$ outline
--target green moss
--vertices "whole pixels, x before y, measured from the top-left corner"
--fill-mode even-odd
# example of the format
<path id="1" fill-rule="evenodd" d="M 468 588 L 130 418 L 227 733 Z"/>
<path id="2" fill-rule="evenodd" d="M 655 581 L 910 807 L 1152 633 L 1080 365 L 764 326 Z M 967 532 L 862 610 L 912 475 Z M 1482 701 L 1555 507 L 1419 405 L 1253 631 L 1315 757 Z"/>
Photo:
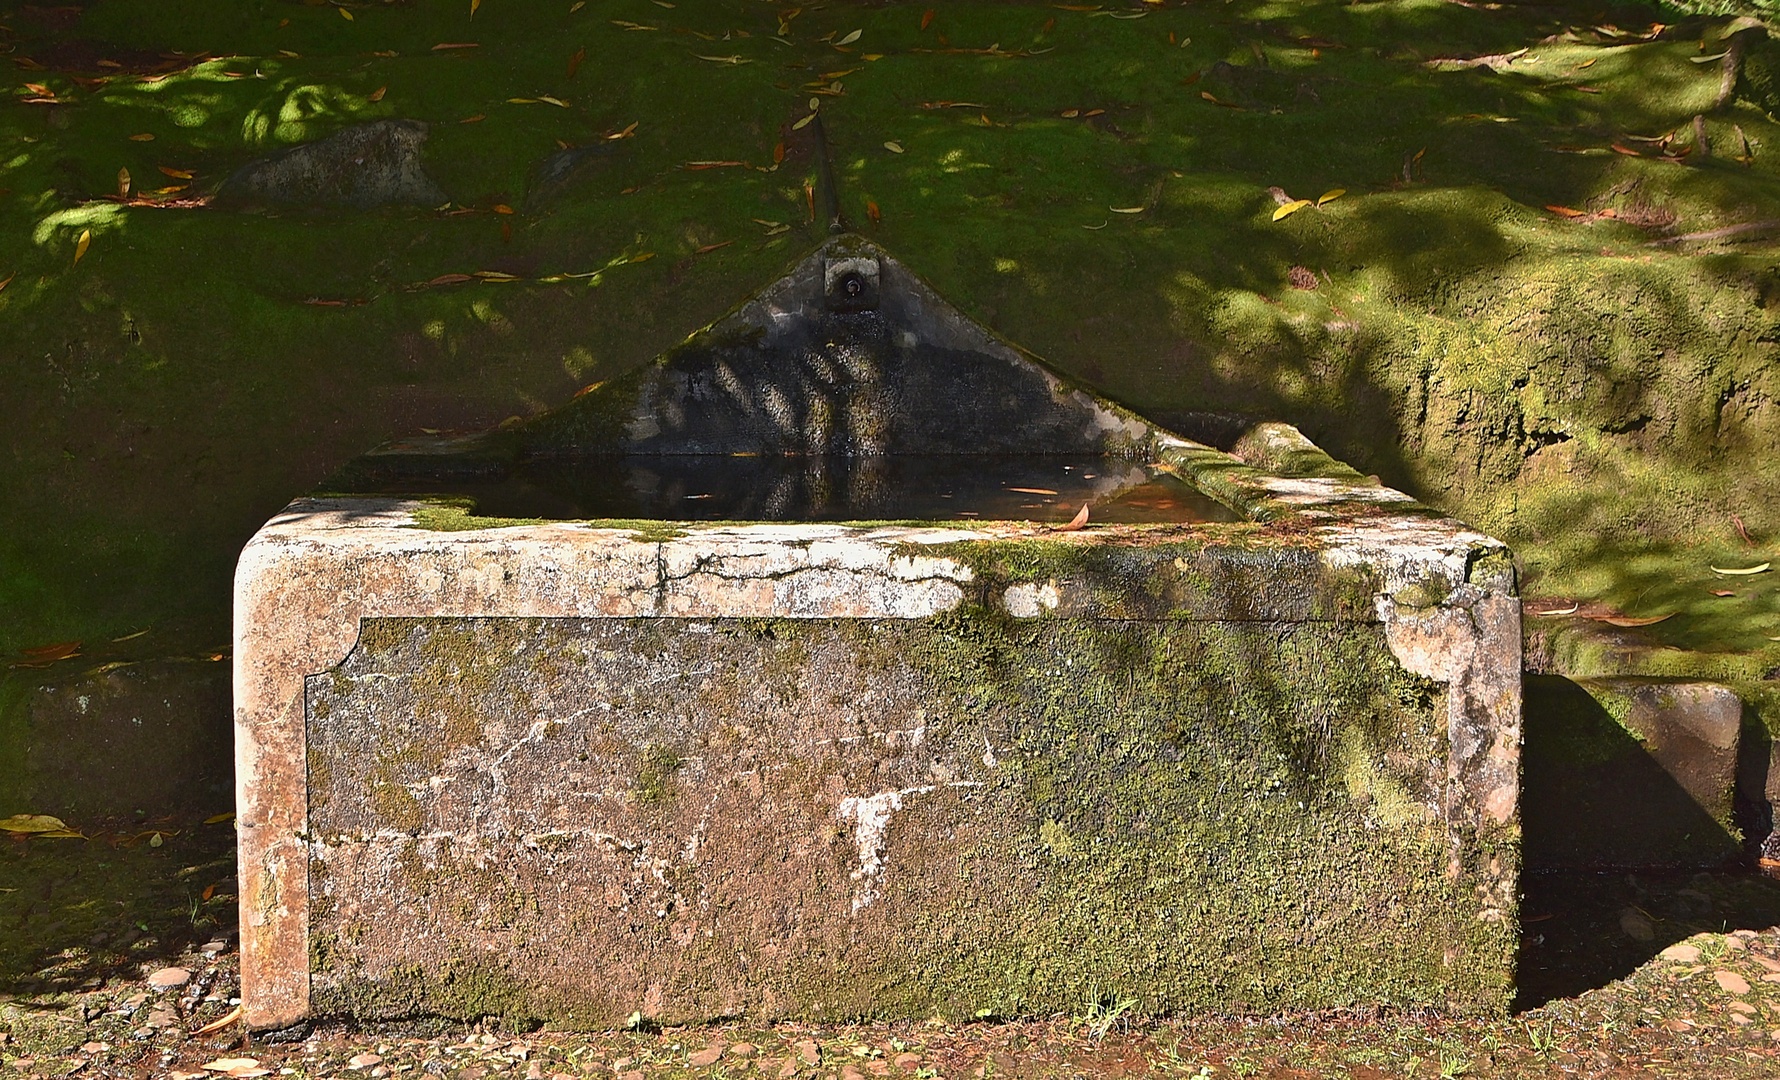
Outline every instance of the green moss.
<path id="1" fill-rule="evenodd" d="M 684 758 L 677 752 L 666 747 L 654 746 L 643 750 L 641 764 L 638 770 L 634 792 L 636 799 L 643 804 L 657 804 L 671 798 L 674 792 L 673 781 L 674 775 L 684 763 Z"/>

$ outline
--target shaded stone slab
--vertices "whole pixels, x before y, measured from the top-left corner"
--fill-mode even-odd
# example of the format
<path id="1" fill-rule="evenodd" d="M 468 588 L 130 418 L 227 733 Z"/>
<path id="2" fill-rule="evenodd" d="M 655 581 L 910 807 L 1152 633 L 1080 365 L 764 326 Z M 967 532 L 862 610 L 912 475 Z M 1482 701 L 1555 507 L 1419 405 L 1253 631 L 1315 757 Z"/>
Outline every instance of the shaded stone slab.
<path id="1" fill-rule="evenodd" d="M 350 126 L 326 138 L 286 149 L 247 164 L 226 179 L 216 192 L 220 203 L 298 206 L 368 208 L 385 205 L 439 206 L 450 199 L 426 173 L 419 152 L 429 133 L 424 122 L 401 119 L 386 119 Z"/>
<path id="2" fill-rule="evenodd" d="M 143 660 L 81 668 L 68 663 L 45 671 L 21 669 L 0 674 L 0 759 L 19 764 L 0 780 L 5 813 L 27 811 L 54 814 L 80 820 L 199 810 L 212 813 L 229 805 L 232 791 L 229 669 L 225 664 L 197 660 Z"/>
<path id="3" fill-rule="evenodd" d="M 1743 703 L 1731 689 L 1717 684 L 1654 679 L 1614 678 L 1570 680 L 1557 675 L 1526 677 L 1526 738 L 1523 791 L 1527 865 L 1536 868 L 1682 868 L 1720 866 L 1740 856 L 1741 838 L 1734 821 Z"/>

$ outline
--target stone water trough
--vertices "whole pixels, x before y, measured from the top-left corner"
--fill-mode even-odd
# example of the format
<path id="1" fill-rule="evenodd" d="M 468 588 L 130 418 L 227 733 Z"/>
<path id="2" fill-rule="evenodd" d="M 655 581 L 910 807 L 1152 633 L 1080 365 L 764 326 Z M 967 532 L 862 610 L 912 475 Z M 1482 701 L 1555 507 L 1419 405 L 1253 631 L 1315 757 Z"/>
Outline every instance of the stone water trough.
<path id="1" fill-rule="evenodd" d="M 435 1015 L 588 1028 L 651 1020 L 1047 1015 L 1130 998 L 1140 1012 L 1284 1010 L 1386 1003 L 1488 1015 L 1508 1007 L 1516 950 L 1521 641 L 1512 562 L 1503 546 L 1335 462 L 1286 425 L 1258 424 L 1224 451 L 1163 429 L 1083 389 L 969 321 L 881 249 L 843 235 L 657 362 L 515 428 L 385 445 L 270 520 L 242 552 L 234 595 L 243 1008 L 257 1030 L 338 1014 L 369 1020 Z"/>

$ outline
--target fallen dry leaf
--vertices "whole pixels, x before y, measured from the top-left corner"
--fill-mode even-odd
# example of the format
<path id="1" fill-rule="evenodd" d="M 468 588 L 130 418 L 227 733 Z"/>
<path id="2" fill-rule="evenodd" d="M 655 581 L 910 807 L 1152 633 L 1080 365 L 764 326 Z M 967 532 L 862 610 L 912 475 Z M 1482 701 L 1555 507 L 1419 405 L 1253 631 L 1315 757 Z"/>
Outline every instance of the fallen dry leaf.
<path id="1" fill-rule="evenodd" d="M 568 63 L 567 76 L 570 79 L 574 78 L 579 67 L 586 57 L 586 49 L 583 45 L 571 56 Z"/>
<path id="2" fill-rule="evenodd" d="M 838 41 L 834 43 L 838 46 L 850 45 L 857 41 L 862 37 L 863 29 L 856 29 L 843 37 Z"/>
<path id="3" fill-rule="evenodd" d="M 1573 603 L 1570 607 L 1561 609 L 1555 609 L 1530 612 L 1536 616 L 1542 616 L 1546 617 L 1567 615 L 1576 613 L 1579 609 L 1579 604 Z"/>
<path id="4" fill-rule="evenodd" d="M 1723 568 L 1711 565 L 1709 569 L 1715 574 L 1723 576 L 1745 576 L 1759 574 L 1767 572 L 1771 569 L 1771 563 L 1765 562 L 1755 566 L 1744 568 Z"/>
<path id="5" fill-rule="evenodd" d="M 1547 205 L 1543 208 L 1565 218 L 1572 218 L 1586 216 L 1584 211 L 1577 210 L 1572 208 L 1556 205 Z"/>
<path id="6" fill-rule="evenodd" d="M 382 86 L 375 91 L 368 95 L 367 100 L 371 102 L 377 102 L 382 100 L 387 91 L 387 86 Z"/>
<path id="7" fill-rule="evenodd" d="M 79 656 L 80 641 L 66 641 L 47 645 L 27 648 L 20 651 L 35 661 L 52 661 Z"/>
<path id="8" fill-rule="evenodd" d="M 700 247 L 695 250 L 695 254 L 700 255 L 708 253 L 733 244 L 736 241 L 731 240 L 705 245 Z"/>
<path id="9" fill-rule="evenodd" d="M 883 144 L 886 149 L 893 153 L 900 154 L 906 152 L 899 142 L 892 140 L 887 141 Z"/>
<path id="10" fill-rule="evenodd" d="M 1614 616 L 1595 616 L 1595 620 L 1619 627 L 1638 627 L 1652 625 L 1663 621 L 1671 617 L 1675 612 L 1671 612 L 1662 615 L 1646 617 Z"/>
<path id="11" fill-rule="evenodd" d="M 1008 486 L 1006 490 L 1022 493 L 1044 495 L 1058 495 L 1056 490 L 1048 489 Z"/>
<path id="12" fill-rule="evenodd" d="M 1718 597 L 1733 597 L 1737 595 L 1733 590 L 1710 590 L 1711 595 Z"/>
<path id="13" fill-rule="evenodd" d="M 867 199 L 866 206 L 867 215 L 874 225 L 879 223 L 881 218 L 881 211 L 879 206 L 874 201 Z"/>
<path id="14" fill-rule="evenodd" d="M 920 24 L 920 28 L 923 32 L 931 25 L 936 13 L 935 9 L 930 8 L 925 10 L 921 18 Z"/>
<path id="15" fill-rule="evenodd" d="M 67 826 L 61 819 L 48 815 L 17 814 L 0 820 L 0 830 L 17 833 L 32 834 L 41 834 L 67 830 Z"/>
<path id="16" fill-rule="evenodd" d="M 127 167 L 121 167 L 117 175 L 117 193 L 119 198 L 127 197 L 131 188 L 132 179 Z"/>
<path id="17" fill-rule="evenodd" d="M 136 141 L 140 142 L 153 141 L 156 137 L 151 133 L 140 133 L 128 136 L 129 141 Z"/>
<path id="18" fill-rule="evenodd" d="M 1345 189 L 1337 188 L 1329 191 L 1318 197 L 1315 204 L 1320 207 L 1329 203 L 1341 197 L 1346 193 Z"/>
<path id="19" fill-rule="evenodd" d="M 1074 517 L 1066 524 L 1056 527 L 1055 531 L 1076 531 L 1081 529 L 1086 525 L 1089 515 L 1089 505 L 1085 502 Z"/>
<path id="20" fill-rule="evenodd" d="M 189 180 L 193 178 L 193 171 L 177 169 L 165 166 L 157 166 L 158 170 L 164 174 L 172 178 Z"/>
<path id="21" fill-rule="evenodd" d="M 441 43 L 435 44 L 430 51 L 441 51 L 474 48 L 479 47 L 479 43 L 467 42 L 459 42 L 455 43 Z"/>
<path id="22" fill-rule="evenodd" d="M 17 272 L 16 270 L 5 278 L 0 280 L 0 291 L 4 290 L 16 276 Z"/>

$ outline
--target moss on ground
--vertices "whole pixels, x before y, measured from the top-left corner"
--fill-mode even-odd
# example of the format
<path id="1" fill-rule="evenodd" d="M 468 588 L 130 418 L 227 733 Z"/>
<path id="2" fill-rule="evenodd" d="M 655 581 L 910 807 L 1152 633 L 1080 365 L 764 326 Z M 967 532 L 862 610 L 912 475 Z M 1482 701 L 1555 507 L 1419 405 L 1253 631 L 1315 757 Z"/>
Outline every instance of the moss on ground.
<path id="1" fill-rule="evenodd" d="M 1061 10 L 1041 4 L 950 3 L 923 29 L 922 4 L 808 6 L 791 18 L 767 3 L 531 5 L 365 5 L 348 21 L 326 6 L 211 0 L 112 0 L 82 12 L 24 9 L 1 30 L 12 55 L 0 128 L 0 274 L 0 352 L 6 373 L 0 649 L 161 625 L 220 641 L 234 553 L 266 516 L 367 447 L 420 428 L 472 429 L 535 412 L 637 365 L 712 319 L 815 243 L 804 185 L 815 177 L 808 102 L 821 101 L 849 217 L 972 315 L 1140 412 L 1235 408 L 1289 419 L 1344 460 L 1515 541 L 1537 591 L 1585 593 L 1625 608 L 1681 610 L 1654 632 L 1691 647 L 1775 653 L 1780 607 L 1770 578 L 1738 583 L 1737 598 L 1710 598 L 1702 563 L 1773 555 L 1780 503 L 1758 464 L 1780 448 L 1772 237 L 1759 231 L 1686 242 L 1678 237 L 1775 218 L 1778 126 L 1755 91 L 1714 111 L 1718 64 L 1694 64 L 1732 24 L 1662 15 L 1656 8 L 1472 8 L 1423 0 Z M 429 121 L 428 165 L 455 209 L 257 214 L 114 203 L 120 168 L 154 201 L 202 193 L 255 156 L 378 115 Z M 560 142 L 596 148 L 570 183 L 544 193 L 531 178 Z M 1347 193 L 1274 222 L 1270 186 L 1297 197 Z M 1492 69 L 1430 60 L 1514 53 Z M 1710 146 L 1679 158 L 1701 113 Z"/>

